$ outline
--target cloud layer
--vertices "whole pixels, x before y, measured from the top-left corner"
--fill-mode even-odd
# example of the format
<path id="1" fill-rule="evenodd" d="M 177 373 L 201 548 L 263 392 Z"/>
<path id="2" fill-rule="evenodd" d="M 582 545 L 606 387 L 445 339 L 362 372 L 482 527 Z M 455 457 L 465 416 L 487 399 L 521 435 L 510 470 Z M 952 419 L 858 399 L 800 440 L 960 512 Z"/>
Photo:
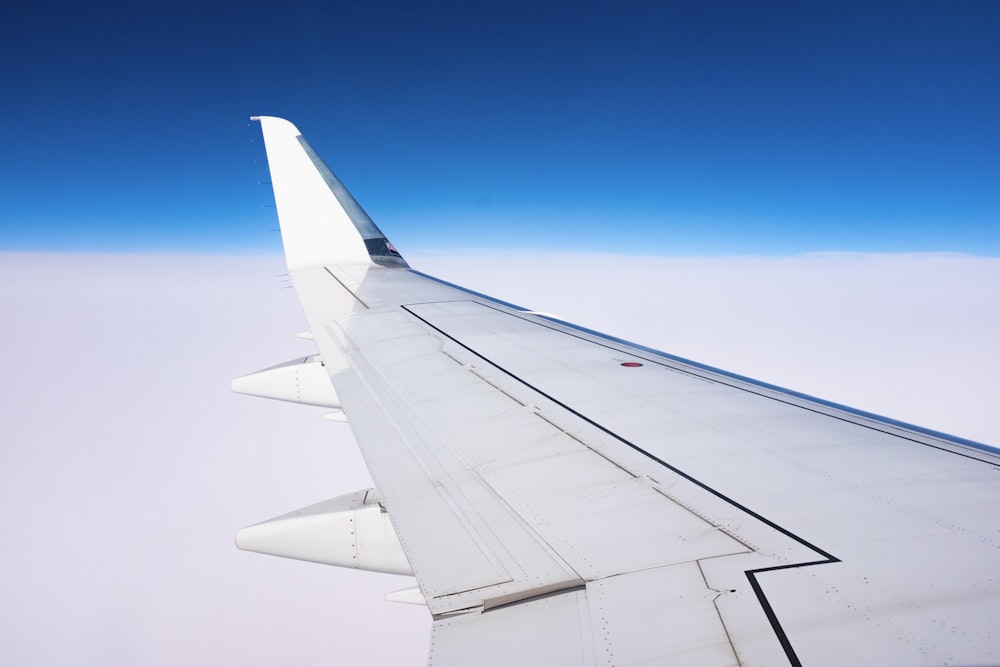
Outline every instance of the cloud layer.
<path id="1" fill-rule="evenodd" d="M 0 306 L 3 312 L 0 486 L 5 532 L 0 560 L 0 663 L 21 665 L 328 664 L 425 664 L 429 618 L 422 607 L 385 603 L 382 594 L 409 585 L 409 579 L 296 563 L 240 552 L 231 543 L 235 528 L 371 484 L 346 426 L 320 419 L 322 410 L 232 395 L 227 383 L 238 375 L 314 351 L 311 344 L 292 335 L 305 326 L 293 290 L 282 288 L 279 257 L 0 254 Z M 1000 444 L 1000 426 L 995 419 L 1000 369 L 1000 260 L 950 255 L 830 255 L 781 258 L 670 259 L 597 255 L 491 255 L 482 253 L 410 257 L 413 266 L 445 279 L 639 343 L 845 404 L 992 444 Z"/>
<path id="2" fill-rule="evenodd" d="M 371 652 L 380 664 L 425 664 L 429 619 L 423 608 L 383 602 L 382 594 L 409 585 L 410 579 L 328 568 L 241 552 L 232 544 L 235 529 L 370 484 L 346 425 L 321 420 L 322 410 L 235 395 L 228 390 L 231 377 L 312 352 L 311 344 L 292 335 L 305 327 L 293 290 L 279 288 L 280 258 L 32 255 L 4 255 L 0 261 L 2 279 L 4 395 L 0 407 L 4 432 L 0 452 L 0 497 L 5 527 L 0 563 L 0 663 L 15 665 L 193 665 L 360 664 Z"/>

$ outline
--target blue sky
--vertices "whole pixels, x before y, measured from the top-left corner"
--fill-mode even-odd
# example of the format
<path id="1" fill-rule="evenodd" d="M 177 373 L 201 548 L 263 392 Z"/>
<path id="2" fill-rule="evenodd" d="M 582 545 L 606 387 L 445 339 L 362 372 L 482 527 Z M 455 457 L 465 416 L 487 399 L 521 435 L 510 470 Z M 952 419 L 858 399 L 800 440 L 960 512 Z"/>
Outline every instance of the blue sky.
<path id="1" fill-rule="evenodd" d="M 279 249 L 258 128 L 246 120 L 252 114 L 281 115 L 295 122 L 401 251 L 461 248 L 604 250 L 658 255 L 780 254 L 816 251 L 954 251 L 1000 256 L 1000 4 L 986 1 L 781 3 L 691 2 L 421 3 L 20 3 L 0 9 L 0 84 L 4 132 L 0 179 L 0 249 L 237 252 Z"/>

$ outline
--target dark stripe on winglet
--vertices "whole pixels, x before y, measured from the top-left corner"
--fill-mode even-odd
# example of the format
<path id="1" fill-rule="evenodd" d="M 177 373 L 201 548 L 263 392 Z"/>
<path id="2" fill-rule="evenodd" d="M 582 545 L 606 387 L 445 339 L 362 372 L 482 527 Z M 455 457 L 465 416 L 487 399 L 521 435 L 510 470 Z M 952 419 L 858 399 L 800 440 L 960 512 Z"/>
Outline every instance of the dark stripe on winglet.
<path id="1" fill-rule="evenodd" d="M 388 240 L 370 217 L 302 135 L 296 137 L 305 152 L 362 237 L 371 258 L 375 263 L 389 267 L 408 268 L 408 264 Z"/>

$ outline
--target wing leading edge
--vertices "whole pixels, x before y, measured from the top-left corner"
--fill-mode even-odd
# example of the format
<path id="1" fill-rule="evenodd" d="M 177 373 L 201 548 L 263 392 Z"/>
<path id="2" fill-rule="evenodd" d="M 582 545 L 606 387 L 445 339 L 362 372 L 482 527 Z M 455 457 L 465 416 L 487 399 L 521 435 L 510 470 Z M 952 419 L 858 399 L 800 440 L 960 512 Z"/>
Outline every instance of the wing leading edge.
<path id="1" fill-rule="evenodd" d="M 730 665 L 745 664 L 986 664 L 1000 660 L 1000 645 L 991 626 L 1000 608 L 1000 580 L 992 576 L 1000 549 L 1000 457 L 989 449 L 788 392 L 562 323 L 413 272 L 292 124 L 279 118 L 261 117 L 288 267 L 332 388 L 318 388 L 315 362 L 278 366 L 237 385 L 250 393 L 342 408 L 377 487 L 270 521 L 244 537 L 269 553 L 357 567 L 359 558 L 412 572 L 434 621 L 430 664 Z M 365 524 L 364 540 L 331 534 Z"/>

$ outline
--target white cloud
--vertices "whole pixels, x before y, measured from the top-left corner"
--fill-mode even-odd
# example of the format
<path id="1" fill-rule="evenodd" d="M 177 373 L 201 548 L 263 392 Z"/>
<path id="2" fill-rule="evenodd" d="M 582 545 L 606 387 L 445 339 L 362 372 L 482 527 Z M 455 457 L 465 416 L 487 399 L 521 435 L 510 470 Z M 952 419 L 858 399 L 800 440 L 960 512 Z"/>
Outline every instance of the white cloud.
<path id="1" fill-rule="evenodd" d="M 227 383 L 237 375 L 312 352 L 312 344 L 292 336 L 305 327 L 293 291 L 280 288 L 281 258 L 0 254 L 0 306 L 3 310 L 0 487 L 5 532 L 0 560 L 0 663 L 21 665 L 342 664 L 425 664 L 429 619 L 424 608 L 385 603 L 383 593 L 408 585 L 409 580 L 298 563 L 240 552 L 231 544 L 234 529 L 370 483 L 346 426 L 320 419 L 321 410 L 232 395 Z M 409 257 L 416 269 L 637 342 L 818 396 L 969 438 L 1000 444 L 1000 428 L 995 419 L 1000 369 L 1000 260 L 948 255 L 849 255 L 766 258 L 669 259 L 596 255 L 494 255 Z"/>
<path id="2" fill-rule="evenodd" d="M 232 534 L 240 527 L 370 483 L 346 426 L 321 419 L 322 410 L 238 396 L 228 390 L 231 377 L 311 352 L 311 345 L 292 336 L 305 326 L 293 291 L 279 289 L 280 258 L 6 255 L 0 258 L 3 357 L 2 442 L 0 449 L 0 493 L 4 530 L 0 570 L 0 663 L 15 665 L 193 665 L 358 664 L 372 651 L 382 664 L 425 664 L 428 621 L 425 609 L 383 602 L 382 594 L 409 584 L 410 580 L 288 561 L 237 551 Z"/>

